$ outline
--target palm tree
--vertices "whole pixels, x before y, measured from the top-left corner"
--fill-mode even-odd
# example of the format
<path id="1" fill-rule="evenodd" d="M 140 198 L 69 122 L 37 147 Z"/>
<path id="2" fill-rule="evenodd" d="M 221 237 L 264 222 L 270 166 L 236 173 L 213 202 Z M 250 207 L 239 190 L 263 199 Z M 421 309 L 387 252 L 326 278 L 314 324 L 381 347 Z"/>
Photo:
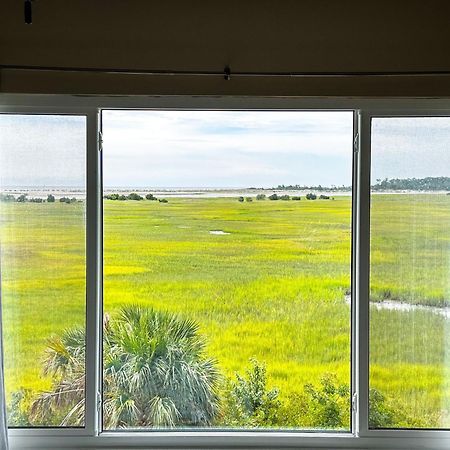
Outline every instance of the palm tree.
<path id="1" fill-rule="evenodd" d="M 104 332 L 103 411 L 105 428 L 138 427 L 209 426 L 216 415 L 218 406 L 217 388 L 219 380 L 219 374 L 215 360 L 205 357 L 205 341 L 198 333 L 198 325 L 192 320 L 183 319 L 176 315 L 138 306 L 129 306 L 121 309 L 114 319 L 104 318 Z M 31 415 L 34 420 L 51 421 L 57 418 L 62 425 L 82 425 L 84 420 L 84 379 L 85 335 L 83 330 L 65 331 L 62 336 L 49 341 L 45 362 L 45 373 L 50 374 L 59 380 L 50 392 L 43 393 L 32 404 Z"/>

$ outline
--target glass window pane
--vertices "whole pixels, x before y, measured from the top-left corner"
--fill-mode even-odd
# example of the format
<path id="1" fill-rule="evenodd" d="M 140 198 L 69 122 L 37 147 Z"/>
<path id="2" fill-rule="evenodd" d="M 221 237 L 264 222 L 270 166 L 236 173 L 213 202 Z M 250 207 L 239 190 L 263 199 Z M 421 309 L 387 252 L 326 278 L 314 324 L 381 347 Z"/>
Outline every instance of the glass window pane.
<path id="1" fill-rule="evenodd" d="M 82 116 L 42 115 L 12 115 L 0 114 L 0 160 L 1 282 L 4 329 L 5 369 L 8 424 L 13 427 L 84 426 L 85 322 L 86 285 L 85 226 L 86 118 Z"/>
<path id="2" fill-rule="evenodd" d="M 450 119 L 445 117 L 372 118 L 371 251 L 370 294 L 370 428 L 450 428 L 450 362 L 449 353 L 450 329 Z"/>
<path id="3" fill-rule="evenodd" d="M 350 430 L 350 313 L 352 140 L 353 116 L 352 112 L 103 111 L 104 238 L 104 425 L 105 429 L 187 427 Z"/>

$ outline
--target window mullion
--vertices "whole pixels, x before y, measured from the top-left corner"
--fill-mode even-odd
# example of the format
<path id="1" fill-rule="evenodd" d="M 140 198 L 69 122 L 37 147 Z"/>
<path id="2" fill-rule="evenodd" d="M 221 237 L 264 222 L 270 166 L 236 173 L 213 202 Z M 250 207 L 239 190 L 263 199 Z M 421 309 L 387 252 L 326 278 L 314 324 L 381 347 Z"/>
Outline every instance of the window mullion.
<path id="1" fill-rule="evenodd" d="M 356 367 L 355 376 L 357 400 L 356 404 L 357 408 L 355 428 L 355 433 L 359 436 L 367 435 L 368 430 L 369 394 L 368 374 L 369 364 L 369 282 L 370 220 L 370 118 L 366 111 L 360 113 L 359 120 L 358 150 L 356 155 L 358 169 L 356 183 L 356 230 L 355 245 L 356 249 L 355 286 L 356 336 L 355 347 Z"/>
<path id="2" fill-rule="evenodd" d="M 87 216 L 86 221 L 87 225 L 86 232 L 87 277 L 86 352 L 86 394 L 85 407 L 86 429 L 89 435 L 97 435 L 99 431 L 99 416 L 98 401 L 100 389 L 100 347 L 101 307 L 101 218 L 100 167 L 99 134 L 99 122 L 97 110 L 93 108 L 87 115 L 88 122 L 87 131 Z"/>

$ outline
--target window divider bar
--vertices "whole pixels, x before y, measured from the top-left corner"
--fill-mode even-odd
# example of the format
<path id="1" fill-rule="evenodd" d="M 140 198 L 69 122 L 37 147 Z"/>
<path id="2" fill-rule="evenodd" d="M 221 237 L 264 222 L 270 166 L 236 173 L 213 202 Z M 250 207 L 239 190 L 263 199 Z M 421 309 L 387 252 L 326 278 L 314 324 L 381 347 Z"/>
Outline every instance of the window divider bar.
<path id="1" fill-rule="evenodd" d="M 351 418 L 351 430 L 354 435 L 358 435 L 358 422 L 357 417 L 358 411 L 357 407 L 358 387 L 356 383 L 357 377 L 357 368 L 356 347 L 357 335 L 356 298 L 356 290 L 357 246 L 357 195 L 357 191 L 359 167 L 359 147 L 360 125 L 360 110 L 355 110 L 353 114 L 353 149 L 352 172 L 352 188 L 351 239 L 351 332 L 351 354 L 350 358 L 351 364 L 350 410 Z"/>
<path id="2" fill-rule="evenodd" d="M 370 115 L 364 111 L 359 116 L 359 150 L 356 154 L 357 161 L 356 198 L 355 204 L 356 208 L 356 237 L 355 241 L 356 247 L 355 287 L 356 333 L 355 347 L 356 369 L 356 384 L 357 402 L 356 425 L 355 431 L 357 436 L 367 436 L 369 428 L 369 290 L 370 232 L 370 137 L 371 129 Z"/>
<path id="3" fill-rule="evenodd" d="M 101 234 L 101 194 L 99 138 L 99 123 L 97 109 L 89 109 L 87 116 L 87 176 L 86 239 L 86 322 L 86 375 L 85 398 L 85 430 L 89 436 L 98 436 L 100 429 L 98 402 L 98 395 L 100 391 L 100 353 L 101 349 L 100 338 L 100 332 L 102 324 L 101 309 L 101 245 L 102 241 Z"/>

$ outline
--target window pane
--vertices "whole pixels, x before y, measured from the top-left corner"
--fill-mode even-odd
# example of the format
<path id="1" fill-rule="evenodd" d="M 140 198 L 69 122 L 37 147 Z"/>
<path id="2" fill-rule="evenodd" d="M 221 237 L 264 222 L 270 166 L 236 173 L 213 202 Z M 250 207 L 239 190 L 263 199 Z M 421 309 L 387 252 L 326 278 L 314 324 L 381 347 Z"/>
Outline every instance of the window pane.
<path id="1" fill-rule="evenodd" d="M 86 118 L 78 116 L 38 115 L 4 115 L 0 116 L 0 170 L 1 192 L 0 202 L 1 238 L 1 281 L 4 329 L 6 393 L 9 425 L 15 427 L 84 426 L 85 284 L 85 202 Z"/>
<path id="2" fill-rule="evenodd" d="M 351 112 L 295 112 L 105 111 L 103 116 L 104 158 L 104 425 L 105 429 L 184 427 L 325 429 L 350 430 L 350 302 L 352 138 L 353 116 Z"/>
<path id="3" fill-rule="evenodd" d="M 372 123 L 372 155 L 370 325 L 370 428 L 450 428 L 450 364 L 449 353 L 450 329 L 450 118 L 416 117 L 412 118 L 373 118 Z"/>

